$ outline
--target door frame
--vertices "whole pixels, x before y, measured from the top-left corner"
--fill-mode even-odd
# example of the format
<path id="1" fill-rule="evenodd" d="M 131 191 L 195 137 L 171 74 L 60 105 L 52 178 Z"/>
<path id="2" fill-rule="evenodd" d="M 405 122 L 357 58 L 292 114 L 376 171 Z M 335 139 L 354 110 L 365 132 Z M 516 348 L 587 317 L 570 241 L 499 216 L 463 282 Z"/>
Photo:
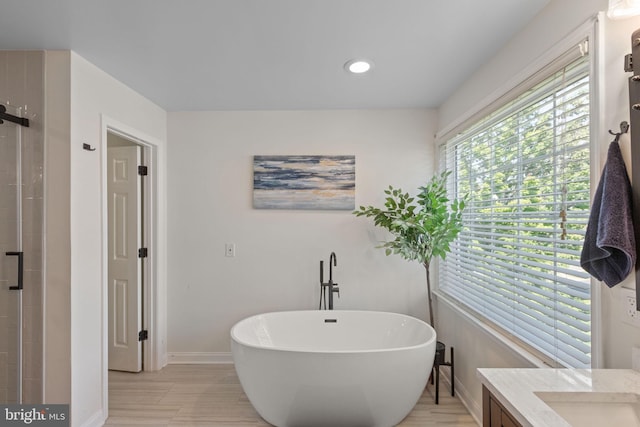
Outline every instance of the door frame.
<path id="1" fill-rule="evenodd" d="M 166 298 L 165 294 L 166 268 L 166 254 L 164 242 L 166 238 L 166 207 L 165 196 L 166 192 L 164 175 L 165 169 L 164 145 L 162 141 L 139 130 L 105 115 L 101 115 L 101 138 L 102 246 L 101 262 L 102 316 L 102 396 L 105 419 L 108 415 L 108 236 L 109 226 L 108 222 L 107 187 L 107 136 L 111 133 L 131 141 L 143 148 L 144 161 L 150 171 L 144 192 L 144 223 L 145 243 L 148 248 L 148 256 L 143 266 L 143 299 L 142 303 L 144 327 L 148 330 L 148 340 L 143 343 L 143 371 L 153 371 L 161 369 L 167 363 L 166 340 Z"/>

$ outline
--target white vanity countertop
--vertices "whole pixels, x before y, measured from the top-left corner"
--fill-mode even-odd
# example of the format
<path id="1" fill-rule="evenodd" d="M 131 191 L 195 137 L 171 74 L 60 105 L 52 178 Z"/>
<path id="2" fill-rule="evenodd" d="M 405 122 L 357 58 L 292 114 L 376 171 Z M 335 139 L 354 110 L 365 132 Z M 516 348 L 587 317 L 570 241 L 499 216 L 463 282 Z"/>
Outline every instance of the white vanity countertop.
<path id="1" fill-rule="evenodd" d="M 526 369 L 508 369 L 480 368 L 477 372 L 479 379 L 523 427 L 567 427 L 571 425 L 566 421 L 537 396 L 535 392 L 585 392 L 608 393 L 631 393 L 640 394 L 640 372 L 628 369 L 540 369 L 536 368 Z"/>

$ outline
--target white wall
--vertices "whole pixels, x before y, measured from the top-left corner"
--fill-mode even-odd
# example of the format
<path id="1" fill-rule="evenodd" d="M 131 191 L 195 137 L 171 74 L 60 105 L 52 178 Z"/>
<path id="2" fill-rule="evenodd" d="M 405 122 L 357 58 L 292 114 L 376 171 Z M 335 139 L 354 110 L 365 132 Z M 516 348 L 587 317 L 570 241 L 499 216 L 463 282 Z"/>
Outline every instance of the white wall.
<path id="1" fill-rule="evenodd" d="M 71 308 L 72 416 L 73 426 L 101 425 L 107 411 L 103 394 L 106 363 L 104 359 L 103 310 L 105 302 L 103 298 L 103 239 L 102 173 L 105 162 L 103 158 L 103 136 L 102 121 L 104 116 L 151 136 L 163 144 L 166 139 L 166 112 L 108 75 L 78 55 L 71 53 L 71 260 Z M 97 151 L 87 151 L 82 148 L 84 142 L 94 147 Z M 165 147 L 161 145 L 158 150 L 163 151 Z"/>
<path id="2" fill-rule="evenodd" d="M 367 219 L 357 218 L 348 211 L 257 210 L 252 208 L 252 156 L 267 154 L 343 154 L 356 156 L 356 205 L 383 204 L 383 190 L 391 184 L 413 192 L 433 174 L 435 115 L 432 110 L 383 110 L 363 111 L 338 110 L 334 111 L 262 112 L 197 112 L 169 113 L 168 184 L 168 325 L 168 351 L 173 361 L 212 361 L 229 359 L 229 331 L 234 323 L 249 315 L 278 310 L 316 309 L 319 301 L 319 261 L 324 260 L 326 269 L 330 252 L 336 251 L 338 263 L 333 278 L 340 284 L 341 296 L 335 301 L 336 308 L 390 310 L 427 318 L 424 268 L 396 257 L 385 257 L 384 251 L 374 247 L 386 236 Z M 236 257 L 225 257 L 225 243 L 236 243 Z"/>
<path id="3" fill-rule="evenodd" d="M 439 133 L 446 132 L 498 93 L 498 89 L 557 44 L 589 18 L 607 8 L 607 0 L 552 0 L 548 6 L 517 36 L 503 49 L 453 94 L 439 109 Z M 530 360 L 516 353 L 485 332 L 451 306 L 440 300 L 437 305 L 439 331 L 442 338 L 456 349 L 456 373 L 457 387 L 462 397 L 477 417 L 481 414 L 481 386 L 476 377 L 476 367 L 530 367 L 534 365 Z M 640 18 L 621 21 L 609 21 L 603 17 L 598 26 L 602 43 L 598 46 L 591 44 L 591 54 L 601 55 L 603 69 L 598 71 L 604 85 L 599 92 L 604 112 L 600 118 L 594 110 L 593 115 L 601 127 L 594 136 L 597 164 L 592 166 L 599 171 L 604 163 L 604 157 L 611 138 L 606 129 L 618 130 L 620 121 L 629 119 L 627 81 L 629 74 L 623 71 L 623 56 L 631 51 L 630 38 L 631 32 L 640 26 Z M 620 309 L 616 300 L 620 288 L 609 290 L 606 286 L 594 283 L 602 291 L 601 299 L 593 301 L 593 310 L 602 310 L 602 353 L 601 368 L 631 368 L 631 347 L 640 345 L 640 330 L 620 322 Z M 634 287 L 634 278 L 632 274 L 621 286 Z M 628 153 L 628 137 L 622 137 L 622 151 Z"/>

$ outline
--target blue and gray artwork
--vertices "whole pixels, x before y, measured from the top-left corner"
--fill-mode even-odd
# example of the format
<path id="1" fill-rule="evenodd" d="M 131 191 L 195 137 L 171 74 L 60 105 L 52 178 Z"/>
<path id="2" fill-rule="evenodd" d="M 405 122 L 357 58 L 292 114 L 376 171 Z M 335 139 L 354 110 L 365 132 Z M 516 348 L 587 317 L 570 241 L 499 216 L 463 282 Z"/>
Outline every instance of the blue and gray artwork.
<path id="1" fill-rule="evenodd" d="M 355 206 L 355 156 L 299 156 L 254 156 L 254 183 L 253 202 L 254 208 L 263 209 L 300 209 L 353 210 Z"/>

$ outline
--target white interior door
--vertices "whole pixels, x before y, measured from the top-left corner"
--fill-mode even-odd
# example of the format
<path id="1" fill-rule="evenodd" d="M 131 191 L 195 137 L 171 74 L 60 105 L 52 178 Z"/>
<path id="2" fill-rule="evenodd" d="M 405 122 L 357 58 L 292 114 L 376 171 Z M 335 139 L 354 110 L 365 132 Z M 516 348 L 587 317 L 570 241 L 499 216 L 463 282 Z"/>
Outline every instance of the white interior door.
<path id="1" fill-rule="evenodd" d="M 109 369 L 133 372 L 139 372 L 142 368 L 142 344 L 137 335 L 142 328 L 141 302 L 142 282 L 141 259 L 138 255 L 138 250 L 141 246 L 141 181 L 138 175 L 138 165 L 140 165 L 141 150 L 139 146 L 108 147 L 108 185 L 109 239 L 108 245 L 109 257 L 108 285 L 109 325 Z"/>

